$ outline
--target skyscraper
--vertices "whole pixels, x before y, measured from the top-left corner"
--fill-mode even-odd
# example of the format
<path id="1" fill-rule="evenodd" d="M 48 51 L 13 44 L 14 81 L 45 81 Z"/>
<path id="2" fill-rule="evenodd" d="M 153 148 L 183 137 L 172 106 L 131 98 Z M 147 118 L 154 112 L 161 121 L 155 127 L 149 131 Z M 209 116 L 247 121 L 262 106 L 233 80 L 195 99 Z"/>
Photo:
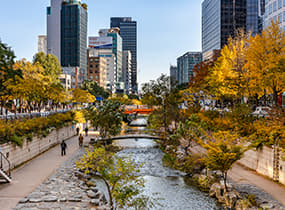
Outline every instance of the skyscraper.
<path id="1" fill-rule="evenodd" d="M 123 40 L 123 50 L 127 50 L 131 51 L 132 59 L 132 80 L 131 84 L 133 92 L 137 93 L 138 89 L 137 80 L 137 22 L 133 21 L 131 17 L 113 17 L 111 18 L 111 22 L 110 24 L 111 28 L 117 27 L 120 28 L 120 34 Z"/>
<path id="2" fill-rule="evenodd" d="M 202 48 L 203 56 L 208 52 L 214 50 L 218 50 L 222 48 L 226 44 L 229 37 L 234 36 L 237 29 L 242 29 L 246 30 L 247 12 L 247 0 L 204 0 L 202 4 Z"/>
<path id="3" fill-rule="evenodd" d="M 61 11 L 61 63 L 62 67 L 66 67 L 70 69 L 73 69 L 69 67 L 77 68 L 79 71 L 79 80 L 81 81 L 87 78 L 87 9 L 82 6 L 80 0 L 66 0 L 62 2 Z M 70 74 L 77 74 L 74 71 Z"/>
<path id="4" fill-rule="evenodd" d="M 253 36 L 254 36 L 259 33 L 263 30 L 263 18 L 265 10 L 264 7 L 265 0 L 247 0 L 247 13 L 246 24 L 246 28 L 247 32 L 251 31 Z"/>
<path id="5" fill-rule="evenodd" d="M 120 35 L 119 34 L 119 28 L 112 28 L 108 31 L 107 36 L 108 37 L 112 37 L 112 49 L 114 56 L 115 54 L 116 64 L 115 74 L 116 88 L 116 92 L 124 92 L 124 85 L 122 75 L 122 51 L 123 53 L 122 46 L 122 39 Z"/>
<path id="6" fill-rule="evenodd" d="M 60 13 L 62 0 L 51 0 L 51 3 L 49 7 L 47 7 L 47 53 L 55 55 L 58 59 L 60 61 L 61 52 L 60 51 L 61 46 L 60 42 L 61 34 L 61 15 Z"/>
<path id="7" fill-rule="evenodd" d="M 178 84 L 189 83 L 190 77 L 193 73 L 193 68 L 194 66 L 202 61 L 202 53 L 200 52 L 188 52 L 181 56 L 182 57 L 177 58 L 177 78 Z"/>
<path id="8" fill-rule="evenodd" d="M 266 28 L 269 24 L 270 25 L 271 20 L 277 21 L 278 19 L 280 27 L 284 30 L 285 30 L 285 0 L 266 0 L 265 3 L 265 19 L 264 17 L 265 26 Z"/>
<path id="9" fill-rule="evenodd" d="M 131 83 L 131 52 L 129 51 L 123 51 L 123 80 L 125 88 L 125 92 L 126 94 L 130 94 L 132 92 Z"/>

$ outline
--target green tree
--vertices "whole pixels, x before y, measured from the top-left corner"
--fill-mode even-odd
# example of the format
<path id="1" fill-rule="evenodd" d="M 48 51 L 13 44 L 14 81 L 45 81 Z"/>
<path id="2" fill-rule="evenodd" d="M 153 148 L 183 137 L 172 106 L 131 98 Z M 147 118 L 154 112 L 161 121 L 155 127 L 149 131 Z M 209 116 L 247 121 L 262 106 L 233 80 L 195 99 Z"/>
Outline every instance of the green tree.
<path id="1" fill-rule="evenodd" d="M 120 103 L 111 101 L 112 100 L 105 100 L 102 105 L 97 108 L 89 108 L 87 116 L 88 116 L 87 119 L 91 121 L 92 126 L 99 129 L 101 138 L 106 138 L 119 134 L 121 130 L 121 128 L 123 117 L 122 113 L 120 110 Z"/>
<path id="2" fill-rule="evenodd" d="M 107 99 L 109 97 L 110 93 L 103 88 L 98 85 L 95 81 L 90 80 L 87 80 L 83 81 L 83 82 L 80 87 L 81 89 L 86 90 L 91 94 L 96 97 L 97 96 L 101 96 L 105 99 Z"/>
<path id="3" fill-rule="evenodd" d="M 181 118 L 181 112 L 179 106 L 183 101 L 181 93 L 178 89 L 174 88 L 170 89 L 170 77 L 165 75 L 161 75 L 157 80 L 153 80 L 148 83 L 144 84 L 142 88 L 142 101 L 141 99 L 142 104 L 146 104 L 150 106 L 156 106 L 157 108 L 151 115 L 149 119 L 149 124 L 152 124 L 153 127 L 157 129 L 164 127 L 165 132 L 169 131 L 168 130 L 168 126 L 173 123 L 176 127 Z"/>
<path id="4" fill-rule="evenodd" d="M 77 162 L 77 167 L 85 171 L 86 174 L 89 174 L 92 170 L 96 175 L 94 176 L 103 180 L 106 185 L 108 190 L 109 198 L 111 209 L 121 208 L 132 207 L 136 209 L 146 209 L 154 207 L 155 203 L 153 200 L 146 196 L 140 195 L 142 187 L 144 187 L 144 179 L 136 175 L 140 171 L 136 167 L 132 162 L 130 158 L 123 158 L 111 152 L 106 151 L 106 150 L 103 146 L 92 151 L 87 151 L 87 154 L 82 158 L 80 162 Z"/>
<path id="5" fill-rule="evenodd" d="M 60 64 L 57 58 L 57 57 L 52 54 L 45 55 L 45 53 L 41 52 L 36 54 L 35 55 L 33 59 L 33 64 L 39 63 L 44 69 L 44 74 L 45 76 L 49 76 L 51 78 L 51 82 L 54 83 L 59 83 L 59 79 L 58 78 L 62 71 Z"/>
<path id="6" fill-rule="evenodd" d="M 10 79 L 15 80 L 16 77 L 22 77 L 22 73 L 21 70 L 14 70 L 14 61 L 15 57 L 14 53 L 11 49 L 10 47 L 0 41 L 0 99 L 1 113 L 2 116 L 3 112 L 3 107 L 7 101 L 13 99 L 12 97 L 11 99 L 11 93 L 7 90 L 7 86 L 4 82 Z"/>

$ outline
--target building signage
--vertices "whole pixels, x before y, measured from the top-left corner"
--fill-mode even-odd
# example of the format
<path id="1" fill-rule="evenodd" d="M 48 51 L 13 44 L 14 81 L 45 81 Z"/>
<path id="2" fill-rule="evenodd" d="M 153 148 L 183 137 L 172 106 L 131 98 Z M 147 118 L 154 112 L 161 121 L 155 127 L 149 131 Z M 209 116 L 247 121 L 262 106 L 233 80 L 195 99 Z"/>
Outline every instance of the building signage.
<path id="1" fill-rule="evenodd" d="M 89 48 L 102 49 L 112 49 L 113 47 L 112 41 L 112 37 L 89 37 Z"/>

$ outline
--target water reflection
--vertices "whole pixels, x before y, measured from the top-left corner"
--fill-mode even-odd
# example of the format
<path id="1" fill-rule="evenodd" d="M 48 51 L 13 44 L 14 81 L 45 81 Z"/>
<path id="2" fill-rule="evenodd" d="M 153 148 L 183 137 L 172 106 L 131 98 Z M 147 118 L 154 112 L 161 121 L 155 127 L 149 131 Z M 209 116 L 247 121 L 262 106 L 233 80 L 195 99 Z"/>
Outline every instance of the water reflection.
<path id="1" fill-rule="evenodd" d="M 126 139 L 124 140 L 115 141 L 114 144 L 124 148 L 125 148 L 117 154 L 121 156 L 131 157 L 135 164 L 143 164 L 138 175 L 143 177 L 146 181 L 144 191 L 143 193 L 149 196 L 155 193 L 159 193 L 158 197 L 163 198 L 161 203 L 164 207 L 158 207 L 154 209 L 185 210 L 213 209 L 216 207 L 215 200 L 209 197 L 205 194 L 201 192 L 193 187 L 186 184 L 183 178 L 185 174 L 179 171 L 168 168 L 163 166 L 162 163 L 163 153 L 157 147 L 158 145 L 154 141 L 146 139 Z"/>

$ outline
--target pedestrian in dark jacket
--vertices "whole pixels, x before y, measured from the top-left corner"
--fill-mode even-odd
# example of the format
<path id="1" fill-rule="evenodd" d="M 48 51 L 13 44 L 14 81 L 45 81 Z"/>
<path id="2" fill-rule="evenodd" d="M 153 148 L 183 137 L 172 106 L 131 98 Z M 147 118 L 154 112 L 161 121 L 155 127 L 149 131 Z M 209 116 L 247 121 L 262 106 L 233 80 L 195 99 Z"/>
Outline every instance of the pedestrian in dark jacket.
<path id="1" fill-rule="evenodd" d="M 67 146 L 64 140 L 63 140 L 61 144 L 61 153 L 62 157 L 64 155 L 66 155 L 66 150 Z"/>
<path id="2" fill-rule="evenodd" d="M 79 127 L 76 128 L 77 135 L 79 135 L 79 131 L 80 131 Z"/>

